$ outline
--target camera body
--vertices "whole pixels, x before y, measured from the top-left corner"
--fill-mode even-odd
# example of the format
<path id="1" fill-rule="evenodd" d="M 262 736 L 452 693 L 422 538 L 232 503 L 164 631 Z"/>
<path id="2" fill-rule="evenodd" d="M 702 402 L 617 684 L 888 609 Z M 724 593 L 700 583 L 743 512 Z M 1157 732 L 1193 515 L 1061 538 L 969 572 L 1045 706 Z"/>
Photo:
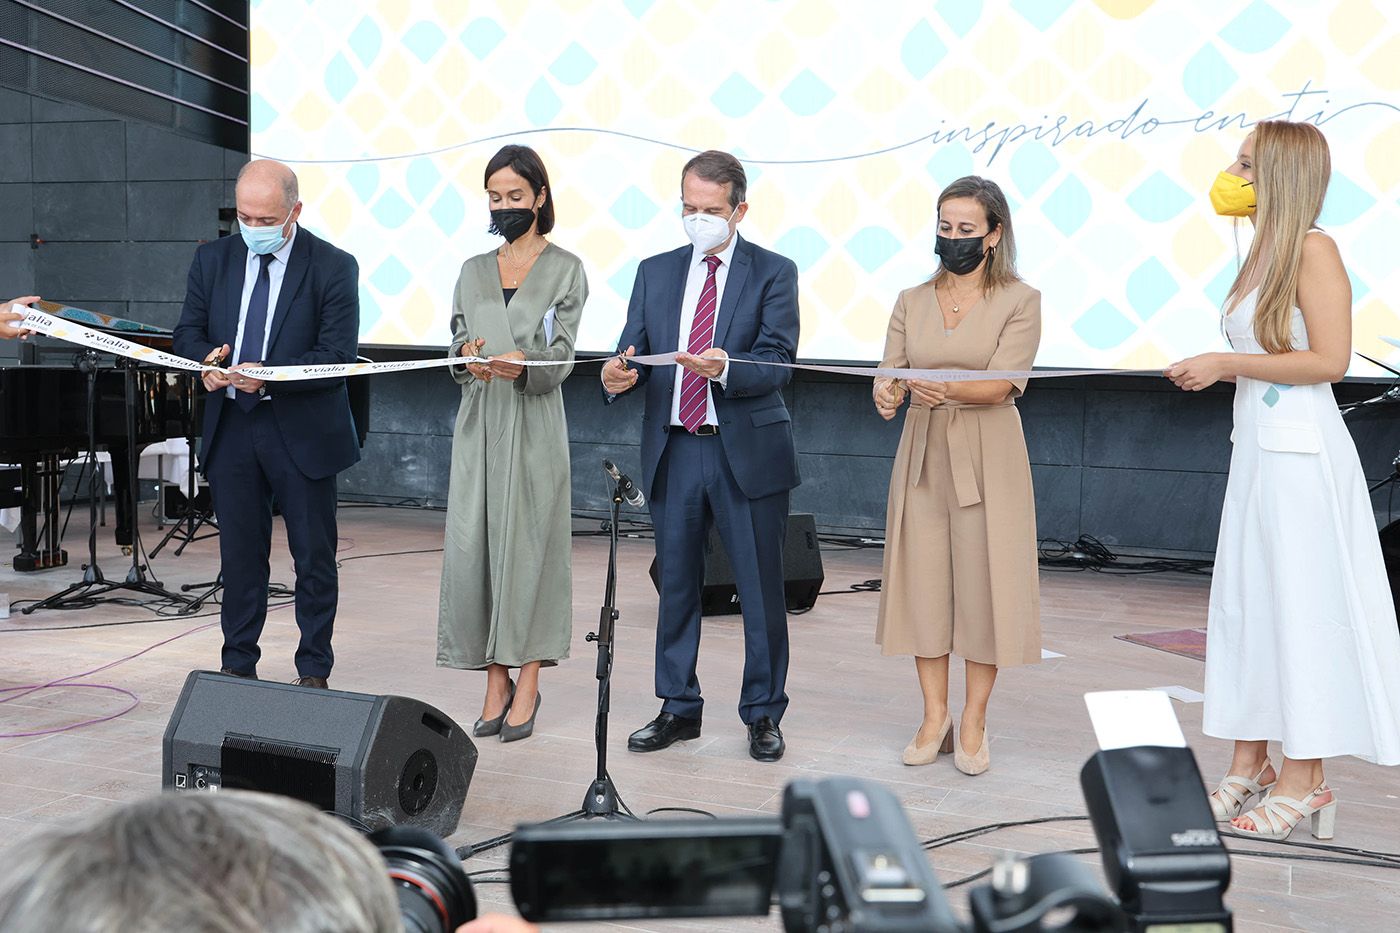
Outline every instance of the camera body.
<path id="1" fill-rule="evenodd" d="M 814 930 L 880 933 L 957 931 L 959 927 L 897 797 L 882 785 L 850 777 L 835 777 L 820 781 L 797 780 L 786 787 L 783 805 L 784 844 L 779 868 L 778 899 L 786 932 Z"/>

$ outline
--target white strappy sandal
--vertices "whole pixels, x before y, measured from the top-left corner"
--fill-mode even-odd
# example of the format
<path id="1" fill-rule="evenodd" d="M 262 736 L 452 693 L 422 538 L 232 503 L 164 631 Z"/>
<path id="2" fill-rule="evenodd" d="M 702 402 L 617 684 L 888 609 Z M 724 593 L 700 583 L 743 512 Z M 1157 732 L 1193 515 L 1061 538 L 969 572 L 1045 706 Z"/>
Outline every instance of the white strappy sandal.
<path id="1" fill-rule="evenodd" d="M 1215 822 L 1227 822 L 1239 816 L 1252 798 L 1257 795 L 1263 796 L 1274 783 L 1263 784 L 1260 780 L 1272 767 L 1267 757 L 1260 770 L 1253 779 L 1240 775 L 1228 775 L 1222 779 L 1215 790 L 1208 797 Z"/>
<path id="2" fill-rule="evenodd" d="M 1285 840 L 1305 817 L 1310 818 L 1310 829 L 1313 837 L 1323 841 L 1330 840 L 1334 837 L 1337 799 L 1336 794 L 1324 783 L 1312 791 L 1303 800 L 1271 794 L 1265 797 L 1261 804 L 1246 815 L 1255 825 L 1253 831 L 1232 825 L 1232 831 L 1242 836 L 1280 841 Z M 1312 801 L 1323 794 L 1332 796 L 1328 802 L 1314 806 Z"/>

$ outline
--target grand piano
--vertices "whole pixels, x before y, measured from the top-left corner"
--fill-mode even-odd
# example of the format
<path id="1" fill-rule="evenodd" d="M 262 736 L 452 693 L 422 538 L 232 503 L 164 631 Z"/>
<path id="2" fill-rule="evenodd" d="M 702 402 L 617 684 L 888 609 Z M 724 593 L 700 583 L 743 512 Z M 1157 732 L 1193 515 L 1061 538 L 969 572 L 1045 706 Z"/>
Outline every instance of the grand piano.
<path id="1" fill-rule="evenodd" d="M 67 555 L 60 542 L 59 495 L 64 461 L 79 457 L 88 450 L 88 375 L 75 364 L 82 354 L 76 347 L 65 346 L 47 351 L 44 362 L 0 367 L 0 463 L 19 464 L 20 492 L 14 496 L 12 483 L 0 483 L 0 507 L 18 505 L 21 511 L 21 543 L 12 563 L 16 571 L 31 571 L 66 565 Z M 192 417 L 191 392 L 182 390 L 182 376 L 136 365 L 133 369 L 134 439 L 128 437 L 125 361 L 101 352 L 96 357 L 95 406 L 96 445 L 111 452 L 119 529 L 130 526 L 128 446 L 132 439 L 139 448 L 175 436 L 188 436 Z M 170 332 L 122 321 L 125 326 L 107 328 L 126 338 L 169 350 Z M 90 327 L 102 324 L 84 316 L 79 321 Z M 39 307 L 77 311 L 43 303 Z M 8 495 L 18 501 L 4 502 Z"/>

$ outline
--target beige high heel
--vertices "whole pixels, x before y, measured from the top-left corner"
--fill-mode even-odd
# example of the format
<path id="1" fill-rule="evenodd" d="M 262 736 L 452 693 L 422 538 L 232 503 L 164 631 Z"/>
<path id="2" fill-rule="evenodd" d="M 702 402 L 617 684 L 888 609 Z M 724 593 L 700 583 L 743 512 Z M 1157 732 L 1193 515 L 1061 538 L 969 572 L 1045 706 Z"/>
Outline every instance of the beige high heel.
<path id="1" fill-rule="evenodd" d="M 1219 783 L 1216 789 L 1207 796 L 1216 822 L 1227 822 L 1239 816 L 1244 810 L 1249 801 L 1256 795 L 1264 796 L 1275 782 L 1263 783 L 1261 779 L 1272 766 L 1266 757 L 1260 770 L 1252 779 L 1242 775 L 1227 775 Z"/>
<path id="2" fill-rule="evenodd" d="M 1232 825 L 1233 832 L 1243 836 L 1281 841 L 1285 840 L 1305 817 L 1310 818 L 1310 829 L 1313 837 L 1324 842 L 1334 838 L 1337 796 L 1324 782 L 1311 792 L 1303 800 L 1271 794 L 1265 797 L 1261 804 L 1246 815 L 1253 821 L 1255 827 L 1252 831 Z M 1315 806 L 1311 803 L 1315 798 L 1329 793 L 1332 798 L 1326 803 Z"/>
<path id="3" fill-rule="evenodd" d="M 954 742 L 951 715 L 947 714 L 938 739 L 922 746 L 917 745 L 917 733 L 905 749 L 902 756 L 903 764 L 912 766 L 932 764 L 940 753 L 946 753 L 953 750 Z"/>
<path id="4" fill-rule="evenodd" d="M 981 743 L 977 751 L 971 755 L 964 752 L 961 741 L 955 745 L 954 762 L 958 770 L 969 775 L 977 775 L 987 771 L 990 765 L 989 745 L 987 738 L 986 730 L 984 725 Z"/>

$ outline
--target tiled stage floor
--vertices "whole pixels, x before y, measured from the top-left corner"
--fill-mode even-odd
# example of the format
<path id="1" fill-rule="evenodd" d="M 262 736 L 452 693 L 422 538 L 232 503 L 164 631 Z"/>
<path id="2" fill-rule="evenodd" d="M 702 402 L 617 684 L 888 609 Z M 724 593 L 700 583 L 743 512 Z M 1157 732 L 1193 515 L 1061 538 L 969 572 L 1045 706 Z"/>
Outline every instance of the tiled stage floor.
<path id="1" fill-rule="evenodd" d="M 626 802 L 638 812 L 661 806 L 696 806 L 722 815 L 777 811 L 785 783 L 796 777 L 853 773 L 880 780 L 898 792 L 921 838 L 999 821 L 1084 812 L 1076 774 L 1096 746 L 1081 696 L 1085 691 L 1181 685 L 1199 691 L 1204 671 L 1198 661 L 1118 640 L 1116 635 L 1203 626 L 1208 581 L 1179 575 L 1132 577 L 1050 573 L 1042 575 L 1045 647 L 1065 656 L 1001 675 L 990 714 L 993 769 L 975 779 L 958 773 L 946 757 L 929 767 L 905 768 L 898 756 L 919 720 L 918 691 L 909 660 L 881 657 L 872 640 L 877 596 L 867 593 L 823 596 L 810 614 L 792 617 L 791 707 L 783 723 L 789 753 L 777 764 L 749 760 L 736 706 L 743 638 L 737 617 L 706 619 L 700 673 L 709 702 L 702 738 L 646 757 L 626 752 L 625 736 L 655 715 L 651 656 L 656 597 L 646 573 L 652 542 L 633 539 L 622 544 L 610 770 Z M 0 687 L 42 683 L 89 670 L 166 642 L 89 680 L 126 688 L 141 697 L 138 708 L 114 721 L 44 737 L 0 739 L 0 846 L 15 854 L 35 828 L 157 790 L 163 728 L 188 670 L 218 666 L 217 617 L 158 619 L 138 608 L 109 605 L 80 611 L 42 612 L 0 621 Z M 479 715 L 484 676 L 433 667 L 443 513 L 361 507 L 341 510 L 341 552 L 343 563 L 333 687 L 420 697 L 468 726 Z M 542 674 L 543 704 L 534 738 L 510 746 L 485 739 L 455 844 L 475 841 L 577 808 L 593 774 L 594 648 L 583 639 L 596 623 L 606 556 L 604 537 L 574 539 L 574 658 Z M 1229 895 L 1238 929 L 1373 930 L 1392 928 L 1400 908 L 1400 873 L 1380 869 L 1237 857 Z M 1328 770 L 1341 799 L 1336 844 L 1400 851 L 1400 773 L 1345 759 Z M 1037 852 L 1094 845 L 1088 823 L 1067 823 L 1004 831 L 936 850 L 933 866 L 944 882 L 983 869 L 1001 852 Z M 67 687 L 42 691 L 0 706 L 0 731 L 10 733 L 55 727 L 115 712 L 131 701 L 114 692 Z M 153 566 L 167 586 L 210 579 L 217 569 L 217 541 L 192 545 L 181 558 L 163 551 Z M 264 639 L 263 678 L 291 679 L 296 629 L 289 609 L 272 612 Z M 880 576 L 879 550 L 828 550 L 824 554 L 828 590 Z M 1228 763 L 1228 744 L 1200 736 L 1201 705 L 1174 703 L 1205 774 L 1213 780 Z M 78 565 L 38 575 L 19 575 L 0 568 L 0 590 L 16 600 L 47 595 L 81 576 Z M 766 920 L 625 924 L 607 929 L 780 929 L 776 914 Z M 124 565 L 103 528 L 101 564 L 108 576 L 124 577 Z M 290 561 L 281 538 L 274 546 L 274 580 L 291 584 Z M 481 885 L 477 895 L 487 904 L 509 910 L 508 889 Z M 469 870 L 503 864 L 499 850 L 468 862 Z M 86 543 L 78 515 L 67 541 Z M 957 911 L 964 912 L 966 887 L 950 893 Z"/>

